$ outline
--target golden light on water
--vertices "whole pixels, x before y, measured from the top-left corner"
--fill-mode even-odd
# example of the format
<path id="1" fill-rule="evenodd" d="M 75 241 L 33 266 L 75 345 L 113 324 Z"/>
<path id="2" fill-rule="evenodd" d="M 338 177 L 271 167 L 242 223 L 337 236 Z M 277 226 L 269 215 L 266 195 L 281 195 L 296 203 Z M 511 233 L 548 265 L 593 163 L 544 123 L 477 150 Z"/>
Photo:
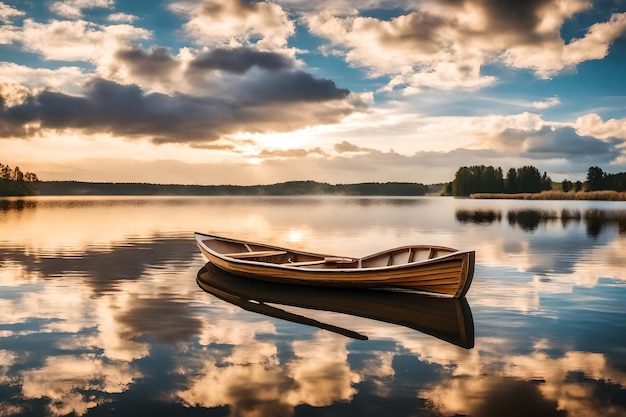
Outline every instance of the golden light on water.
<path id="1" fill-rule="evenodd" d="M 287 241 L 293 243 L 302 242 L 305 236 L 305 232 L 303 230 L 293 229 L 288 231 L 287 237 Z"/>

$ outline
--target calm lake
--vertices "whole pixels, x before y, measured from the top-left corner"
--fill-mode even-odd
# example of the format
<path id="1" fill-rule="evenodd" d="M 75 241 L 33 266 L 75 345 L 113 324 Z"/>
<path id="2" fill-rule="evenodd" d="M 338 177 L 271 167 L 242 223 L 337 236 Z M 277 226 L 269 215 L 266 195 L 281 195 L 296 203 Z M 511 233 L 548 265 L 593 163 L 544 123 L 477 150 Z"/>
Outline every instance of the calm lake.
<path id="1" fill-rule="evenodd" d="M 141 416 L 275 416 L 626 416 L 626 202 L 475 200 L 446 198 L 268 197 L 38 197 L 0 200 L 0 416 Z M 388 292 L 377 298 L 341 293 L 325 297 L 304 291 L 267 304 L 270 312 L 287 312 L 285 318 L 249 311 L 199 286 L 197 275 L 211 273 L 193 240 L 194 230 L 342 256 L 362 256 L 396 246 L 420 243 L 475 250 L 477 266 L 466 304 L 442 305 L 440 311 L 459 329 L 442 335 L 434 322 L 422 314 L 423 297 Z M 375 317 L 384 301 L 405 308 L 401 317 Z M 342 304 L 370 309 L 370 318 L 339 312 Z M 320 303 L 315 309 L 286 305 L 295 296 Z M 324 301 L 335 303 L 335 308 L 324 309 Z"/>

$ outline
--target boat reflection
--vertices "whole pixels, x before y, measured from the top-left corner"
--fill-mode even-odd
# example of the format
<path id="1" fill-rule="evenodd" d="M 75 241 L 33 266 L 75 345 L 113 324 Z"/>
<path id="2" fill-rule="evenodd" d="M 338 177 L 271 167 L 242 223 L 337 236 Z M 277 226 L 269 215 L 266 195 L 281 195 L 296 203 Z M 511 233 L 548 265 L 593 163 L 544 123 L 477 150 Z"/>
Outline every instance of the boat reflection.
<path id="1" fill-rule="evenodd" d="M 407 327 L 467 349 L 474 348 L 474 325 L 470 306 L 465 298 L 444 298 L 410 292 L 314 287 L 308 287 L 260 281 L 240 277 L 221 270 L 209 262 L 198 271 L 197 282 L 201 289 L 223 300 L 249 311 L 298 323 L 317 327 L 360 340 L 368 340 L 367 336 L 344 328 L 322 322 L 269 305 L 268 303 L 308 309 L 334 312 L 351 315 Z"/>

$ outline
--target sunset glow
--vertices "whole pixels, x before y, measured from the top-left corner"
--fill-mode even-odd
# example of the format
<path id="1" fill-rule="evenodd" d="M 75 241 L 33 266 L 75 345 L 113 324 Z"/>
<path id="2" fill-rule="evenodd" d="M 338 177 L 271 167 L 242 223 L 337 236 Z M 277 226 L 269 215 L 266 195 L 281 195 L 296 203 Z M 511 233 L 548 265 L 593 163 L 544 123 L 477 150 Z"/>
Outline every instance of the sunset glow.
<path id="1" fill-rule="evenodd" d="M 428 183 L 451 181 L 458 166 L 477 164 L 512 167 L 532 164 L 555 180 L 582 180 L 590 165 L 602 166 L 607 172 L 626 171 L 626 85 L 622 69 L 626 66 L 626 7 L 623 2 L 599 3 L 579 0 L 526 2 L 486 2 L 386 1 L 352 2 L 284 0 L 265 2 L 198 0 L 147 2 L 97 1 L 46 2 L 2 0 L 0 6 L 0 131 L 2 162 L 32 170 L 43 180 L 63 180 L 250 185 L 303 179 L 343 184 L 362 181 L 406 181 Z"/>

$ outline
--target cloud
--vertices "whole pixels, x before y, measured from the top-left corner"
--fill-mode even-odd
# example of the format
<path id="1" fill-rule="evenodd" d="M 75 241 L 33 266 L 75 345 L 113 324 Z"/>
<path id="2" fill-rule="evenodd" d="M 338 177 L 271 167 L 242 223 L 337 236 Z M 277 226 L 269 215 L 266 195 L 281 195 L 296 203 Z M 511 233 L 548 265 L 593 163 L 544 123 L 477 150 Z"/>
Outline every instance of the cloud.
<path id="1" fill-rule="evenodd" d="M 334 145 L 335 152 L 336 151 L 340 153 L 360 152 L 366 150 L 366 149 L 357 146 L 347 141 L 342 142 Z"/>
<path id="2" fill-rule="evenodd" d="M 196 57 L 189 65 L 195 69 L 201 69 L 220 70 L 237 74 L 243 74 L 255 66 L 266 70 L 273 71 L 293 68 L 293 62 L 289 58 L 277 53 L 265 52 L 257 51 L 247 47 L 240 48 L 217 48 Z"/>
<path id="3" fill-rule="evenodd" d="M 507 129 L 491 141 L 493 148 L 528 156 L 543 158 L 558 158 L 577 159 L 582 158 L 586 160 L 607 163 L 618 157 L 621 153 L 616 147 L 621 141 L 606 142 L 589 136 L 579 136 L 573 127 L 565 127 L 557 128 L 545 126 L 535 131 L 530 131 L 511 129 Z"/>
<path id="4" fill-rule="evenodd" d="M 532 107 L 540 110 L 555 106 L 560 104 L 560 101 L 558 97 L 554 96 L 542 101 L 535 101 L 531 103 Z"/>
<path id="5" fill-rule="evenodd" d="M 86 133 L 107 132 L 124 137 L 150 137 L 156 142 L 191 142 L 215 140 L 226 134 L 242 130 L 264 131 L 269 130 L 287 130 L 315 123 L 335 123 L 358 109 L 356 104 L 350 103 L 348 90 L 337 88 L 332 81 L 316 78 L 299 70 L 278 75 L 262 73 L 255 77 L 243 80 L 230 97 L 223 97 L 207 95 L 200 97 L 182 94 L 145 93 L 138 85 L 124 85 L 98 78 L 91 80 L 81 95 L 68 95 L 60 92 L 44 91 L 29 95 L 22 104 L 1 108 L 0 113 L 0 131 L 3 136 L 26 137 L 47 129 L 77 129 Z"/>
<path id="6" fill-rule="evenodd" d="M 121 141 L 117 144 L 96 143 L 94 139 L 73 141 L 65 148 L 60 139 L 52 143 L 44 137 L 34 138 L 27 142 L 15 139 L 5 139 L 3 150 L 10 153 L 17 143 L 23 148 L 55 149 L 60 162 L 54 164 L 36 161 L 28 162 L 28 166 L 42 178 L 50 180 L 72 177 L 78 180 L 91 180 L 105 176 L 113 181 L 177 183 L 212 183 L 214 178 L 225 184 L 267 184 L 297 179 L 336 183 L 395 181 L 412 181 L 430 183 L 450 181 L 459 167 L 473 165 L 494 165 L 505 169 L 531 164 L 555 179 L 584 179 L 589 166 L 619 163 L 625 151 L 615 138 L 604 140 L 583 134 L 572 125 L 543 120 L 539 115 L 528 113 L 504 116 L 468 117 L 422 117 L 383 119 L 375 111 L 350 116 L 339 124 L 326 126 L 319 133 L 298 127 L 288 133 L 254 134 L 228 134 L 228 138 L 213 142 L 185 137 L 185 141 L 193 147 L 183 153 L 173 145 L 164 145 L 163 151 L 153 150 L 139 141 Z M 72 149 L 72 155 L 84 153 L 89 159 L 83 162 L 68 159 L 64 149 Z M 140 163 L 126 158 L 138 152 L 151 160 Z M 432 136 L 439 145 L 426 152 L 424 145 Z M 379 142 L 379 131 L 397 140 L 393 142 Z M 282 111 L 289 112 L 293 105 L 277 107 Z M 166 132 L 173 143 L 176 138 L 174 132 Z M 169 155 L 166 160 L 159 156 L 164 150 Z M 249 127 L 250 131 L 259 127 L 260 122 Z M 174 156 L 187 162 L 168 160 Z M 292 117 L 301 117 L 295 109 Z M 269 117 L 278 117 L 275 110 Z M 101 147 L 100 154 L 92 151 Z M 402 147 L 405 134 L 407 143 Z M 459 136 L 463 141 L 455 143 Z"/>
<path id="7" fill-rule="evenodd" d="M 329 156 L 321 148 L 317 147 L 312 149 L 297 149 L 275 150 L 263 150 L 256 156 L 264 158 L 282 158 L 286 157 L 291 158 L 298 158 L 307 157 L 313 155 L 322 156 Z"/>
<path id="8" fill-rule="evenodd" d="M 254 44 L 260 48 L 269 50 L 282 48 L 286 46 L 288 38 L 295 33 L 294 23 L 290 21 L 286 13 L 278 4 L 267 2 L 250 2 L 243 0 L 228 0 L 224 1 L 212 0 L 204 0 L 197 3 L 189 2 L 177 2 L 170 5 L 168 9 L 189 19 L 183 26 L 187 34 L 202 44 L 210 44 L 214 46 L 224 45 L 237 46 Z"/>
<path id="9" fill-rule="evenodd" d="M 342 15 L 349 15 L 358 13 L 354 0 L 319 0 L 315 1 L 303 0 L 275 0 L 279 4 L 286 10 L 295 11 L 305 13 L 320 11 L 326 11 L 333 14 Z M 415 6 L 415 2 L 410 0 L 359 0 L 358 7 L 363 10 L 388 9 L 394 10 L 401 9 L 410 9 Z"/>
<path id="10" fill-rule="evenodd" d="M 427 1 L 399 16 L 387 20 L 350 14 L 341 17 L 322 11 L 308 12 L 302 19 L 312 33 L 328 40 L 337 54 L 343 54 L 350 65 L 367 69 L 371 76 L 387 75 L 392 77 L 384 91 L 403 87 L 405 94 L 412 94 L 424 87 L 475 90 L 493 84 L 497 78 L 483 74 L 482 67 L 488 63 L 497 63 L 518 68 L 531 69 L 539 78 L 547 78 L 584 61 L 606 57 L 610 43 L 626 31 L 626 14 L 614 14 L 609 21 L 591 26 L 583 38 L 566 43 L 561 37 L 560 31 L 566 20 L 592 6 L 587 0 L 558 1 L 554 0 L 537 0 L 529 2 L 512 2 L 467 0 L 442 2 Z"/>
<path id="11" fill-rule="evenodd" d="M 27 66 L 23 66 L 7 62 L 0 62 L 0 99 L 5 100 L 4 105 L 11 106 L 23 101 L 30 91 L 35 91 L 45 89 L 62 90 L 72 92 L 76 91 L 78 88 L 76 84 L 80 84 L 87 76 L 80 67 L 72 66 L 63 66 L 55 69 L 41 68 L 32 68 Z M 11 96 L 18 91 L 21 93 L 16 97 L 14 97 L 15 101 L 11 102 Z"/>
<path id="12" fill-rule="evenodd" d="M 114 54 L 114 63 L 104 70 L 113 80 L 125 84 L 135 83 L 150 91 L 172 94 L 180 92 L 195 96 L 212 95 L 227 98 L 237 95 L 244 95 L 247 88 L 257 89 L 256 84 L 261 84 L 260 78 L 271 88 L 280 86 L 282 82 L 274 72 L 280 72 L 286 83 L 296 75 L 294 60 L 280 53 L 259 51 L 248 47 L 234 48 L 219 48 L 197 52 L 184 48 L 175 57 L 168 48 L 154 46 L 147 50 L 137 45 L 121 46 Z M 267 80 L 268 76 L 274 80 Z"/>
<path id="13" fill-rule="evenodd" d="M 20 38 L 17 42 L 21 43 L 24 50 L 39 54 L 45 59 L 50 60 L 73 61 L 82 61 L 102 64 L 111 57 L 113 53 L 132 40 L 148 39 L 152 36 L 150 31 L 125 24 L 104 26 L 82 20 L 72 21 L 63 21 L 53 20 L 45 24 L 36 22 L 31 19 L 25 19 Z"/>
<path id="14" fill-rule="evenodd" d="M 598 114 L 592 113 L 576 118 L 575 126 L 578 133 L 582 135 L 588 135 L 603 139 L 618 138 L 626 141 L 626 118 L 620 119 L 610 119 L 604 122 Z"/>
<path id="15" fill-rule="evenodd" d="M 583 38 L 573 40 L 567 44 L 560 38 L 550 38 L 539 44 L 525 44 L 511 46 L 503 55 L 505 63 L 514 67 L 532 69 L 539 78 L 550 78 L 566 68 L 573 67 L 580 63 L 585 61 L 602 59 L 607 55 L 610 44 L 626 31 L 626 12 L 612 15 L 609 21 L 592 25 Z"/>
<path id="16" fill-rule="evenodd" d="M 25 15 L 25 12 L 22 11 L 0 2 L 0 22 L 5 24 L 9 24 L 13 19 L 13 18 Z"/>
<path id="17" fill-rule="evenodd" d="M 78 18 L 82 17 L 82 9 L 103 8 L 110 8 L 114 6 L 114 0 L 65 0 L 52 3 L 50 7 L 50 10 L 61 16 L 68 18 Z"/>
<path id="18" fill-rule="evenodd" d="M 106 20 L 110 22 L 119 23 L 131 23 L 138 19 L 138 17 L 134 15 L 120 12 L 116 13 L 114 13 L 108 16 L 107 16 Z"/>
<path id="19" fill-rule="evenodd" d="M 478 119 L 474 129 L 475 141 L 471 148 L 478 149 L 492 149 L 501 153 L 546 163 L 550 160 L 562 160 L 584 169 L 584 165 L 608 164 L 617 160 L 624 154 L 621 148 L 623 141 L 614 138 L 602 140 L 594 135 L 589 134 L 585 135 L 578 125 L 565 124 L 545 121 L 538 115 L 526 112 L 518 115 L 502 116 Z M 588 129 L 586 133 L 594 133 Z"/>
<path id="20" fill-rule="evenodd" d="M 119 66 L 123 65 L 127 67 L 131 75 L 138 79 L 146 78 L 151 79 L 169 78 L 180 64 L 170 53 L 169 49 L 164 47 L 153 47 L 147 51 L 138 46 L 134 45 L 128 48 L 118 50 L 115 54 L 116 61 Z"/>

